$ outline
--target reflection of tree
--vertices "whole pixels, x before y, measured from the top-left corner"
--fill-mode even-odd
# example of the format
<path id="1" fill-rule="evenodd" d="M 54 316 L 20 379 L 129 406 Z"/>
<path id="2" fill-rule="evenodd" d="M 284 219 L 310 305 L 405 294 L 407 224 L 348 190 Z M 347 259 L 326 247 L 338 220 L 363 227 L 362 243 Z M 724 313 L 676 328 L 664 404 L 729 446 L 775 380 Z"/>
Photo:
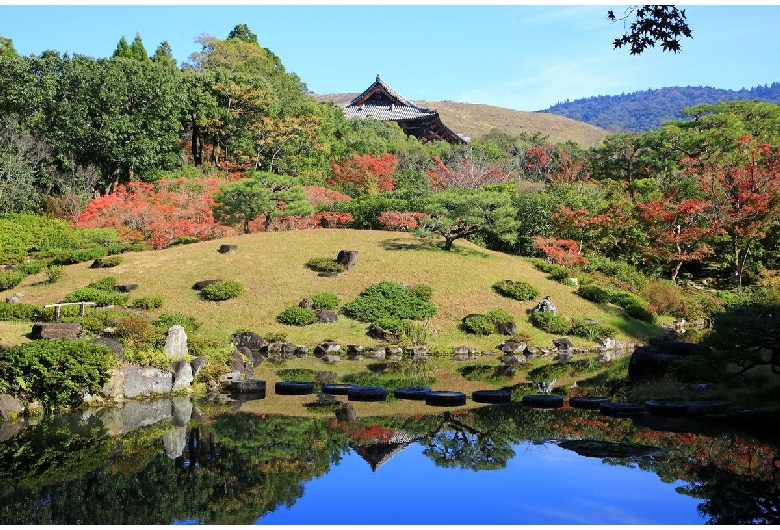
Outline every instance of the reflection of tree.
<path id="1" fill-rule="evenodd" d="M 328 432 L 326 419 L 262 417 L 239 414 L 216 416 L 211 424 L 191 427 L 183 456 L 171 461 L 165 454 L 161 439 L 167 429 L 160 425 L 136 431 L 115 439 L 107 438 L 104 431 L 74 434 L 66 428 L 42 438 L 39 428 L 26 430 L 0 445 L 0 457 L 6 471 L 0 471 L 0 524 L 169 524 L 178 520 L 194 519 L 204 523 L 247 524 L 282 505 L 291 506 L 303 493 L 303 483 L 326 472 L 347 448 L 346 436 Z M 36 473 L 42 473 L 43 479 L 35 480 Z M 24 473 L 27 464 L 33 473 Z"/>
<path id="2" fill-rule="evenodd" d="M 502 469 L 515 454 L 516 446 L 526 440 L 585 439 L 656 446 L 666 450 L 650 458 L 606 458 L 604 464 L 636 467 L 656 473 L 665 483 L 685 482 L 677 491 L 703 500 L 699 511 L 713 523 L 750 524 L 757 522 L 779 523 L 780 502 L 773 459 L 777 455 L 776 438 L 761 442 L 738 434 L 707 429 L 704 434 L 694 432 L 690 422 L 670 430 L 652 429 L 626 418 L 615 418 L 577 409 L 536 410 L 514 403 L 415 417 L 363 418 L 353 423 L 340 423 L 324 418 L 267 417 L 244 414 L 214 414 L 188 426 L 187 444 L 182 455 L 174 460 L 166 457 L 161 439 L 170 428 L 166 422 L 111 438 L 94 419 L 83 422 L 75 432 L 64 421 L 44 419 L 0 443 L 0 524 L 167 524 L 182 520 L 225 524 L 250 523 L 281 506 L 292 506 L 303 494 L 304 483 L 325 473 L 348 451 L 348 445 L 391 441 L 401 432 L 420 440 L 426 454 L 437 466 L 478 470 Z"/>
<path id="3" fill-rule="evenodd" d="M 754 477 L 746 477 L 711 465 L 694 469 L 695 482 L 680 488 L 682 492 L 705 501 L 697 509 L 700 515 L 707 518 L 707 524 L 727 524 L 732 525 L 765 524 L 780 525 L 780 484 L 774 481 L 761 480 Z"/>
<path id="4" fill-rule="evenodd" d="M 439 467 L 459 467 L 475 470 L 504 469 L 507 463 L 515 454 L 511 441 L 500 432 L 488 430 L 484 431 L 468 426 L 454 417 L 449 413 L 445 413 L 443 419 L 434 432 L 429 435 L 428 446 L 423 453 L 434 461 Z"/>

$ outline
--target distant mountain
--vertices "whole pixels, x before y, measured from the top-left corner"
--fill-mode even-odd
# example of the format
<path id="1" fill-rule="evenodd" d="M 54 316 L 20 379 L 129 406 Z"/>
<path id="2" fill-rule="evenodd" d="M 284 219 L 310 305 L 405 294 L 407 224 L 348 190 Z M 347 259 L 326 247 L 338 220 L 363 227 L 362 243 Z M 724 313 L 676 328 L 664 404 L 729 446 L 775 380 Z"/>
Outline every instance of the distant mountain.
<path id="1" fill-rule="evenodd" d="M 780 104 L 780 83 L 776 82 L 771 84 L 736 91 L 706 87 L 673 87 L 636 92 L 617 96 L 596 96 L 557 104 L 539 112 L 553 114 L 584 122 L 614 132 L 639 132 L 659 128 L 663 122 L 681 119 L 680 111 L 684 108 L 730 100 L 757 100 Z"/>
<path id="2" fill-rule="evenodd" d="M 608 135 L 607 131 L 593 125 L 574 120 L 561 116 L 536 112 L 526 112 L 480 104 L 473 104 L 448 101 L 437 102 L 415 101 L 418 106 L 437 110 L 443 122 L 456 133 L 475 139 L 495 129 L 513 135 L 517 135 L 523 132 L 532 135 L 537 132 L 548 137 L 550 142 L 555 143 L 573 141 L 586 148 L 598 145 Z M 340 94 L 313 95 L 319 101 L 330 101 L 342 107 L 352 101 L 359 93 L 338 93 Z"/>

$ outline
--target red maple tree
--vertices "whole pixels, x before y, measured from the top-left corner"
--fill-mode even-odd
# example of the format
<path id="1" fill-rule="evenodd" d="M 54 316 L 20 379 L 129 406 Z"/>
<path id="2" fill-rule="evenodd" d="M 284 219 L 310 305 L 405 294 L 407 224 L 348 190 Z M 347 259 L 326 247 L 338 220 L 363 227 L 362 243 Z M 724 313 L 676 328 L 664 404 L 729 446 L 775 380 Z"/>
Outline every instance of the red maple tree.
<path id="1" fill-rule="evenodd" d="M 337 164 L 334 160 L 329 161 L 334 175 L 329 184 L 336 187 L 340 183 L 347 183 L 353 185 L 360 193 L 374 194 L 393 190 L 396 180 L 393 176 L 398 164 L 397 158 L 388 152 L 377 156 L 369 154 L 363 155 L 354 155 Z"/>
<path id="2" fill-rule="evenodd" d="M 218 185 L 217 179 L 175 179 L 158 181 L 154 184 L 135 182 L 119 185 L 113 193 L 96 198 L 88 203 L 74 225 L 83 228 L 115 228 L 121 237 L 128 240 L 147 240 L 156 248 L 163 248 L 183 237 L 193 237 L 203 240 L 218 238 L 232 233 L 231 229 L 215 222 L 211 210 L 212 196 Z"/>
<path id="3" fill-rule="evenodd" d="M 706 211 L 711 206 L 708 202 L 693 198 L 677 200 L 678 191 L 674 190 L 660 199 L 651 200 L 645 203 L 637 203 L 638 216 L 648 235 L 646 252 L 650 255 L 674 264 L 670 280 L 675 281 L 684 262 L 699 260 L 714 252 L 707 242 L 720 231 L 720 224 L 708 222 Z"/>
<path id="4" fill-rule="evenodd" d="M 387 211 L 381 213 L 378 218 L 378 222 L 383 230 L 394 231 L 401 231 L 408 232 L 413 229 L 419 227 L 421 219 L 429 217 L 429 215 L 421 212 L 409 212 Z"/>
<path id="5" fill-rule="evenodd" d="M 773 147 L 769 144 L 758 142 L 751 136 L 745 134 L 737 144 L 737 156 L 718 165 L 693 158 L 687 158 L 681 161 L 687 172 L 696 176 L 700 186 L 711 206 L 707 210 L 711 223 L 718 223 L 729 237 L 736 283 L 740 287 L 750 251 L 755 243 L 764 237 L 780 211 L 780 146 Z"/>
<path id="6" fill-rule="evenodd" d="M 428 170 L 427 174 L 433 190 L 438 191 L 451 188 L 461 188 L 476 189 L 489 184 L 494 184 L 512 181 L 515 177 L 498 163 L 484 161 L 477 157 L 464 155 L 448 166 L 437 156 L 433 157 L 436 166 Z"/>
<path id="7" fill-rule="evenodd" d="M 572 240 L 563 239 L 547 238 L 540 236 L 534 236 L 533 241 L 534 248 L 543 252 L 548 259 L 559 265 L 567 267 L 575 267 L 585 265 L 589 262 L 581 252 L 576 242 Z"/>

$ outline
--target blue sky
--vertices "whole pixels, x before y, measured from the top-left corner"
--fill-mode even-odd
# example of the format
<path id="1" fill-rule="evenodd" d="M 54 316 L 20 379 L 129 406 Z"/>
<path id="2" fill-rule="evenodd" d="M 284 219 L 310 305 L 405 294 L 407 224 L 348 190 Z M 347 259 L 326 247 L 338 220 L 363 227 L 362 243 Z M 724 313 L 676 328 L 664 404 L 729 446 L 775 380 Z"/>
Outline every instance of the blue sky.
<path id="1" fill-rule="evenodd" d="M 235 25 L 245 22 L 258 37 L 259 43 L 275 52 L 288 70 L 296 73 L 314 93 L 361 92 L 373 82 L 377 74 L 408 99 L 433 101 L 452 100 L 528 111 L 541 110 L 562 101 L 601 95 L 611 95 L 672 86 L 705 86 L 736 90 L 780 81 L 780 33 L 777 29 L 780 5 L 684 5 L 694 39 L 683 39 L 681 53 L 674 55 L 654 48 L 637 57 L 612 48 L 612 41 L 623 33 L 622 22 L 610 23 L 604 15 L 609 8 L 620 14 L 622 5 L 535 5 L 497 4 L 489 5 L 441 4 L 335 5 L 311 4 L 174 4 L 159 6 L 143 3 L 120 5 L 15 4 L 0 3 L 0 36 L 10 38 L 20 55 L 38 54 L 48 49 L 97 57 L 109 57 L 123 34 L 130 42 L 138 32 L 150 54 L 161 41 L 168 41 L 180 64 L 199 48 L 194 39 L 203 32 L 224 39 Z"/>

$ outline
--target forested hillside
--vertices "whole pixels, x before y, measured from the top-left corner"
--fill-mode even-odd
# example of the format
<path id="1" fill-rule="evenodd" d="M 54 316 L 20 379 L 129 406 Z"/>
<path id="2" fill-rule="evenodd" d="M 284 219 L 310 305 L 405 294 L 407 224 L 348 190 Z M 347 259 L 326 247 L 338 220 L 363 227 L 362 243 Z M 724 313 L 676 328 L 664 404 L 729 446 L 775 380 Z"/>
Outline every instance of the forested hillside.
<path id="1" fill-rule="evenodd" d="M 780 83 L 776 82 L 771 84 L 736 91 L 706 87 L 670 87 L 611 96 L 595 96 L 556 104 L 540 112 L 554 114 L 590 124 L 614 132 L 641 132 L 658 128 L 665 122 L 682 118 L 680 111 L 685 108 L 705 104 L 711 104 L 731 100 L 754 100 L 772 103 L 780 103 Z"/>

